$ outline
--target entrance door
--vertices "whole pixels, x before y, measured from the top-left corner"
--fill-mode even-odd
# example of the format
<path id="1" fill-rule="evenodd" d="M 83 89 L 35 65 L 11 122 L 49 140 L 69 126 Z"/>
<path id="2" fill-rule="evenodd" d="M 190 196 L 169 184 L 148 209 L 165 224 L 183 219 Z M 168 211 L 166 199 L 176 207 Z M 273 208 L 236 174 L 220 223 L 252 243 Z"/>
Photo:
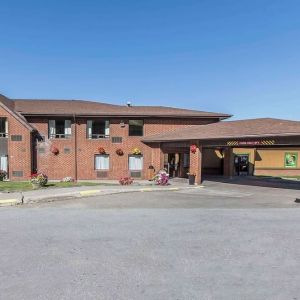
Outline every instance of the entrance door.
<path id="1" fill-rule="evenodd" d="M 180 164 L 181 158 L 181 154 L 177 153 L 168 153 L 166 157 L 167 159 L 167 161 L 165 161 L 165 166 L 164 166 L 167 170 L 171 178 L 178 177 L 181 175 L 181 169 L 180 171 L 181 166 Z"/>
<path id="2" fill-rule="evenodd" d="M 236 174 L 240 176 L 241 175 L 249 175 L 249 154 L 239 154 L 235 156 L 235 162 L 234 160 L 235 166 Z"/>

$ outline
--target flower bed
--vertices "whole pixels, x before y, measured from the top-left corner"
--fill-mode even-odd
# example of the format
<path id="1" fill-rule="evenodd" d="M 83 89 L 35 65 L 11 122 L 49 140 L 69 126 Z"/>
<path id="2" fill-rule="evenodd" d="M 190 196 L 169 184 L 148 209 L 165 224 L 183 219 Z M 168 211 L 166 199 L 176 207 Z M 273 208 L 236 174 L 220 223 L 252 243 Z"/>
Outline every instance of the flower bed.
<path id="1" fill-rule="evenodd" d="M 37 187 L 44 186 L 47 184 L 48 180 L 48 179 L 47 175 L 46 175 L 42 173 L 33 173 L 31 176 L 30 182 L 32 183 L 33 187 Z"/>
<path id="2" fill-rule="evenodd" d="M 0 181 L 3 181 L 6 176 L 7 176 L 7 172 L 4 170 L 0 170 Z"/>
<path id="3" fill-rule="evenodd" d="M 156 185 L 169 185 L 169 174 L 163 169 L 161 170 L 160 170 L 154 178 L 154 181 Z"/>
<path id="4" fill-rule="evenodd" d="M 119 183 L 122 185 L 131 185 L 133 183 L 133 179 L 130 177 L 122 177 L 121 179 L 120 177 Z"/>

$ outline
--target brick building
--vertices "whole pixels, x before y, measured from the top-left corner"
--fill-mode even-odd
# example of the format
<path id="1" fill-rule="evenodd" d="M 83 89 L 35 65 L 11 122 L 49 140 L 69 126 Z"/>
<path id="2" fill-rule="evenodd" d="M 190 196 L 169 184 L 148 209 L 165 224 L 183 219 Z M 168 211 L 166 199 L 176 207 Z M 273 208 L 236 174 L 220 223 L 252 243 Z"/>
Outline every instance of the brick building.
<path id="1" fill-rule="evenodd" d="M 226 114 L 180 109 L 172 107 L 117 105 L 77 100 L 34 100 L 10 99 L 0 94 L 0 169 L 8 171 L 8 180 L 28 180 L 32 172 L 38 171 L 46 173 L 50 180 L 60 180 L 66 177 L 72 177 L 78 180 L 117 179 L 123 176 L 129 176 L 139 179 L 150 179 L 160 168 L 166 168 L 172 177 L 187 177 L 188 172 L 196 175 L 196 183 L 200 183 L 203 175 L 261 175 L 300 176 L 300 165 L 297 160 L 300 155 L 300 122 L 267 118 L 236 121 L 221 121 L 231 116 Z"/>
<path id="2" fill-rule="evenodd" d="M 46 173 L 53 180 L 60 180 L 65 177 L 69 176 L 79 180 L 104 179 L 117 179 L 123 176 L 131 176 L 137 178 L 148 178 L 164 164 L 161 154 L 160 143 L 152 143 L 148 145 L 141 141 L 145 137 L 194 125 L 207 124 L 217 122 L 230 116 L 225 114 L 205 112 L 167 107 L 116 105 L 95 102 L 75 100 L 33 100 L 11 99 L 0 94 L 0 169 L 8 170 L 8 179 L 13 180 L 27 180 L 33 172 L 38 171 Z M 139 150 L 141 154 L 134 154 L 135 147 Z"/>
<path id="3" fill-rule="evenodd" d="M 189 170 L 196 175 L 196 182 L 200 183 L 203 175 L 213 175 L 236 176 L 252 175 L 281 176 L 300 177 L 300 165 L 299 161 L 300 153 L 300 122 L 285 120 L 266 118 L 256 119 L 233 121 L 222 121 L 217 123 L 202 125 L 194 125 L 189 127 L 144 138 L 143 141 L 149 145 L 159 143 L 163 153 L 173 153 L 180 158 L 184 154 L 189 153 Z M 179 164 L 179 171 L 182 164 Z"/>

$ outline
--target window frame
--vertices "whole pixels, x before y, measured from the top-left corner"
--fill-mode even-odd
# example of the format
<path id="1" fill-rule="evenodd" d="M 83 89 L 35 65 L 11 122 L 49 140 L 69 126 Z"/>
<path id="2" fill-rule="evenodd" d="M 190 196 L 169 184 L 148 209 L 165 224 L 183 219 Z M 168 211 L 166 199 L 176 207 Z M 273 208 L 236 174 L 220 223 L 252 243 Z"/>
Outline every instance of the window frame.
<path id="1" fill-rule="evenodd" d="M 128 122 L 128 136 L 136 137 L 143 136 L 144 136 L 144 126 L 145 124 L 144 119 L 129 119 Z M 131 134 L 130 126 L 137 126 L 135 125 L 130 125 L 130 121 L 141 121 L 142 123 L 142 131 L 141 133 L 143 134 L 139 135 L 141 134 Z"/>
<path id="2" fill-rule="evenodd" d="M 131 171 L 143 171 L 144 169 L 144 158 L 142 154 L 141 155 L 129 154 L 128 157 L 128 170 Z M 130 169 L 130 157 L 141 158 L 142 160 L 142 168 L 140 169 Z"/>
<path id="3" fill-rule="evenodd" d="M 110 169 L 110 155 L 108 154 L 95 154 L 94 157 L 94 170 L 97 171 L 109 171 Z M 106 169 L 97 169 L 96 166 L 96 158 L 98 157 L 104 157 L 108 158 L 108 168 Z"/>
<path id="4" fill-rule="evenodd" d="M 72 120 L 70 119 L 56 118 L 58 119 L 48 119 L 48 138 L 51 139 L 71 139 L 72 137 Z M 58 134 L 56 133 L 57 129 L 56 121 L 57 123 L 57 121 L 61 122 L 62 120 L 64 123 L 64 131 L 65 133 L 67 128 L 70 129 L 71 134 L 62 133 L 64 134 Z M 55 122 L 55 126 L 53 127 L 51 127 L 50 123 L 54 121 Z M 55 128 L 55 133 L 51 133 L 51 128 Z M 71 127 L 66 127 L 66 122 L 69 122 L 70 126 Z"/>
<path id="5" fill-rule="evenodd" d="M 1 123 L 2 121 L 4 124 L 4 132 L 0 132 L 0 137 L 7 138 L 8 136 L 8 118 L 4 116 L 0 116 Z"/>
<path id="6" fill-rule="evenodd" d="M 86 138 L 90 140 L 106 139 L 110 138 L 110 120 L 106 119 L 87 119 L 86 122 Z M 105 122 L 104 123 L 104 134 L 94 134 L 93 131 L 93 123 L 99 121 Z M 106 134 L 106 130 L 108 130 L 108 134 Z M 91 122 L 91 126 L 90 127 L 89 122 Z M 91 130 L 91 133 L 89 133 L 89 130 Z M 107 125 L 108 123 L 108 127 Z"/>

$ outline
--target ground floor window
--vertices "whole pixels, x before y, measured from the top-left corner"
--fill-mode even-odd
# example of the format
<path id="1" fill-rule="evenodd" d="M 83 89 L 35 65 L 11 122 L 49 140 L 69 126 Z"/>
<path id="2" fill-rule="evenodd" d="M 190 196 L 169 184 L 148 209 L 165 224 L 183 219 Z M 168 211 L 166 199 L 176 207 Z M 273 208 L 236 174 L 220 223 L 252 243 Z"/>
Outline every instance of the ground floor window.
<path id="1" fill-rule="evenodd" d="M 143 169 L 143 156 L 139 155 L 130 155 L 129 158 L 129 170 L 132 171 L 139 171 Z"/>
<path id="2" fill-rule="evenodd" d="M 6 171 L 7 173 L 8 169 L 8 157 L 6 156 L 0 156 L 0 170 Z"/>
<path id="3" fill-rule="evenodd" d="M 95 170 L 109 170 L 109 155 L 95 155 Z"/>

